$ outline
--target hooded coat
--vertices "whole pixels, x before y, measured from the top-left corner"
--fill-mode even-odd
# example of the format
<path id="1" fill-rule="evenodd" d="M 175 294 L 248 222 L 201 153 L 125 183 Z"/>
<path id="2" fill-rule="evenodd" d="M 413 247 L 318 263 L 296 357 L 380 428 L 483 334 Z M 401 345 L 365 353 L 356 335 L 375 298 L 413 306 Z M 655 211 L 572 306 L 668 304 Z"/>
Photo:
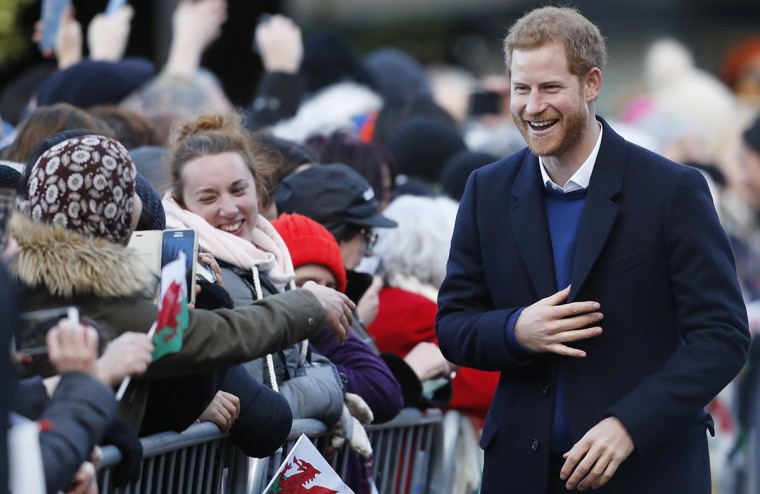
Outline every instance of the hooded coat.
<path id="1" fill-rule="evenodd" d="M 12 223 L 12 234 L 19 244 L 19 254 L 12 269 L 22 288 L 22 311 L 73 305 L 78 306 L 82 316 L 97 321 L 112 339 L 126 331 L 148 332 L 157 315 L 157 307 L 150 299 L 157 281 L 133 251 L 124 246 L 45 224 L 34 223 L 22 214 L 15 214 Z M 316 333 L 324 323 L 324 312 L 317 298 L 306 290 L 294 290 L 235 309 L 190 310 L 189 326 L 183 333 L 182 350 L 154 361 L 142 378 L 133 380 L 119 406 L 118 415 L 137 429 L 142 419 L 151 380 L 219 370 L 263 356 L 307 338 Z"/>

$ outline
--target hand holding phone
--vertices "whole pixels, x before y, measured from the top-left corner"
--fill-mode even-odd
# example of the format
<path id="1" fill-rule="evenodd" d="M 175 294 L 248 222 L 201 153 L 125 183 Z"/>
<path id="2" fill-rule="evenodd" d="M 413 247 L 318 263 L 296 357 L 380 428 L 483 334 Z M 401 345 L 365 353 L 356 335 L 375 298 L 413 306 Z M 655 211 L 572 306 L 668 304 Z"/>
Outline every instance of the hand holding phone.
<path id="1" fill-rule="evenodd" d="M 58 374 L 73 372 L 82 372 L 95 377 L 95 363 L 98 352 L 98 333 L 94 328 L 76 323 L 67 318 L 60 321 L 46 333 L 46 340 L 50 362 Z"/>
<path id="2" fill-rule="evenodd" d="M 41 17 L 42 27 L 41 38 L 39 42 L 39 48 L 44 53 L 50 53 L 55 49 L 57 36 L 62 17 L 65 11 L 71 4 L 71 0 L 43 0 L 42 4 Z"/>
<path id="3" fill-rule="evenodd" d="M 54 375 L 56 371 L 49 358 L 49 352 L 46 340 L 48 332 L 62 320 L 68 316 L 69 307 L 58 307 L 56 308 L 37 310 L 21 313 L 19 317 L 21 328 L 19 339 L 14 341 L 14 353 L 17 359 L 21 364 L 21 376 L 26 377 L 36 375 L 47 376 Z"/>
<path id="4" fill-rule="evenodd" d="M 199 280 L 202 279 L 210 283 L 215 283 L 219 282 L 220 286 L 224 286 L 219 269 L 219 266 L 214 257 L 209 253 L 203 251 L 201 247 L 199 247 L 199 252 L 197 260 L 198 260 L 196 270 Z M 216 275 L 218 271 L 220 275 Z"/>

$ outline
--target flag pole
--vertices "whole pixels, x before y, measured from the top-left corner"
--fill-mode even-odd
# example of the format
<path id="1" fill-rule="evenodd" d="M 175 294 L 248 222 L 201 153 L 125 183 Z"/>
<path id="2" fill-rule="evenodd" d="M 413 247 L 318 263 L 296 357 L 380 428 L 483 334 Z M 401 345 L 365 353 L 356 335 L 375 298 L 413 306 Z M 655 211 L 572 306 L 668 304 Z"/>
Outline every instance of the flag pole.
<path id="1" fill-rule="evenodd" d="M 123 379 L 117 392 L 115 396 L 116 401 L 120 402 L 123 397 L 125 393 L 127 388 L 131 381 L 131 376 L 128 376 Z M 148 337 L 152 339 L 156 330 L 157 326 L 157 321 L 154 321 L 148 333 L 147 332 Z"/>

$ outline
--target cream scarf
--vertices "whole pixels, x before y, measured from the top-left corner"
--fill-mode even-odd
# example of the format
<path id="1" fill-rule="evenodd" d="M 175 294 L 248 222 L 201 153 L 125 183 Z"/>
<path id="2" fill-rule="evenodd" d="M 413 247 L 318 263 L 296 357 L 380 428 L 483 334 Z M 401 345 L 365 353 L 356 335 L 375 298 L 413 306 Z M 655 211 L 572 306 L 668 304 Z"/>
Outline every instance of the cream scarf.
<path id="1" fill-rule="evenodd" d="M 179 206 L 169 190 L 162 200 L 166 215 L 167 229 L 192 229 L 197 232 L 199 244 L 215 257 L 243 269 L 251 270 L 254 265 L 260 272 L 266 274 L 281 293 L 294 277 L 294 270 L 289 252 L 281 237 L 270 223 L 263 216 L 259 215 L 251 242 L 211 226 L 204 218 Z"/>

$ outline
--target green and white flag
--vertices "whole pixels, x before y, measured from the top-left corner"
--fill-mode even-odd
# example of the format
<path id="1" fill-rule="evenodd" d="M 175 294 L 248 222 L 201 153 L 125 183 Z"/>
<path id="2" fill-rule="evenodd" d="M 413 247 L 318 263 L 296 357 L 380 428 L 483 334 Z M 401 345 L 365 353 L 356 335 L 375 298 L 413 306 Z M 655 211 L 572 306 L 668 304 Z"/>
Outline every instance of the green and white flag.
<path id="1" fill-rule="evenodd" d="M 184 330 L 188 327 L 189 315 L 187 304 L 186 265 L 186 257 L 184 252 L 180 251 L 176 260 L 165 265 L 161 271 L 161 282 L 158 313 L 153 341 L 155 347 L 153 355 L 153 361 L 167 354 L 179 352 L 182 347 Z"/>

